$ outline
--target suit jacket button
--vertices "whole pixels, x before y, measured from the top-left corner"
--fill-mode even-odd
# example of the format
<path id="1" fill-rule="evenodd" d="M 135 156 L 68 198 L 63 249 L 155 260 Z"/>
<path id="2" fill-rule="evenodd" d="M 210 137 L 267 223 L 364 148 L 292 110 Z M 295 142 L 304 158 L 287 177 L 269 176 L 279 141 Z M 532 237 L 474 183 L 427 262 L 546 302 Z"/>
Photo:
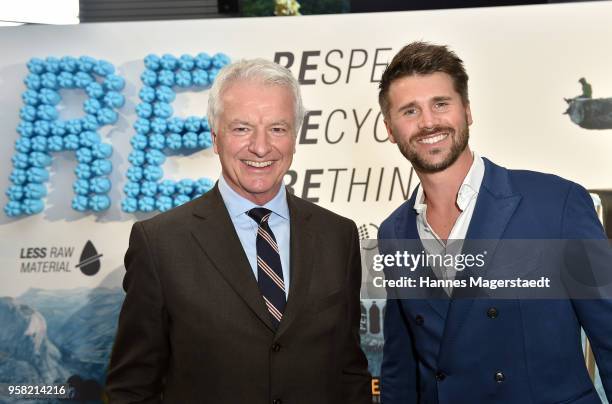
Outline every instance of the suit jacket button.
<path id="1" fill-rule="evenodd" d="M 443 381 L 446 377 L 446 375 L 441 371 L 437 371 L 435 377 L 437 381 Z"/>
<path id="2" fill-rule="evenodd" d="M 492 307 L 487 310 L 487 316 L 491 319 L 495 319 L 498 315 L 499 313 L 497 309 L 498 308 Z"/>
<path id="3" fill-rule="evenodd" d="M 274 399 L 272 402 L 272 404 L 282 404 L 282 400 L 280 399 Z"/>
<path id="4" fill-rule="evenodd" d="M 271 348 L 275 352 L 279 352 L 281 348 L 281 345 L 277 343 L 274 343 Z"/>
<path id="5" fill-rule="evenodd" d="M 416 315 L 415 320 L 416 324 L 420 326 L 423 325 L 424 321 L 424 318 L 420 315 Z"/>
<path id="6" fill-rule="evenodd" d="M 501 383 L 505 381 L 505 376 L 503 372 L 501 371 L 497 371 L 494 376 L 495 380 L 497 383 Z"/>

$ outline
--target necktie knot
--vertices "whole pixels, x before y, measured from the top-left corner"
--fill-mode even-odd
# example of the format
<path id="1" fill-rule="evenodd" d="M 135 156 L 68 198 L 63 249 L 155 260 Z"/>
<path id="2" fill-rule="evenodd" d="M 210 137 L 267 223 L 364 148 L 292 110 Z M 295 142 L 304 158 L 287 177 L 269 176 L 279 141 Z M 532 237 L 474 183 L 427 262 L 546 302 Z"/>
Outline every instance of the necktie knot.
<path id="1" fill-rule="evenodd" d="M 268 209 L 264 208 L 253 208 L 247 212 L 248 216 L 252 218 L 254 220 L 260 225 L 267 223 L 268 220 L 272 212 Z"/>

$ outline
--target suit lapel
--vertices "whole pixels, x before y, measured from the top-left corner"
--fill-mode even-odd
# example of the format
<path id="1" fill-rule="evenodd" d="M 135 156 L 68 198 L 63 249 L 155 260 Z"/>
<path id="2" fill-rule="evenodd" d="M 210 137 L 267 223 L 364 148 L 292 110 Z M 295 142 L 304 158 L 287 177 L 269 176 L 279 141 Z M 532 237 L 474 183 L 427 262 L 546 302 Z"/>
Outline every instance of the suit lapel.
<path id="1" fill-rule="evenodd" d="M 414 207 L 416 199 L 417 189 L 415 189 L 410 199 L 406 205 L 402 216 L 396 221 L 395 232 L 397 239 L 414 240 L 418 240 L 418 251 L 424 251 L 424 247 L 420 240 L 416 223 L 417 217 Z M 446 318 L 450 300 L 444 291 L 440 288 L 433 288 L 428 291 L 429 295 L 426 301 L 442 319 Z M 432 271 L 431 268 L 424 266 L 418 270 L 423 271 L 427 270 Z"/>
<path id="2" fill-rule="evenodd" d="M 310 284 L 313 267 L 313 259 L 316 253 L 316 246 L 314 232 L 310 219 L 311 215 L 306 206 L 300 206 L 302 202 L 296 197 L 287 192 L 288 202 L 290 213 L 290 286 L 287 303 L 283 317 L 278 330 L 277 335 L 284 333 L 303 309 L 310 289 Z"/>
<path id="3" fill-rule="evenodd" d="M 221 275 L 264 324 L 274 331 L 270 316 L 263 300 L 254 276 L 230 217 L 216 185 L 212 190 L 203 196 L 196 205 L 193 212 L 197 219 L 190 230 L 204 253 L 210 260 Z"/>
<path id="4" fill-rule="evenodd" d="M 490 262 L 509 222 L 520 202 L 521 196 L 513 192 L 507 170 L 492 163 L 488 159 L 483 159 L 485 163 L 485 173 L 479 193 L 462 252 L 478 254 L 483 252 L 474 249 L 482 250 L 486 244 L 487 260 Z M 448 356 L 448 350 L 457 349 L 451 345 L 469 315 L 474 299 L 461 299 L 461 289 L 454 288 L 447 317 L 444 334 L 440 351 L 440 364 Z M 457 279 L 465 278 L 469 275 L 468 271 L 463 271 Z M 471 243 L 470 240 L 487 240 L 483 243 Z M 487 271 L 486 266 L 478 271 Z"/>

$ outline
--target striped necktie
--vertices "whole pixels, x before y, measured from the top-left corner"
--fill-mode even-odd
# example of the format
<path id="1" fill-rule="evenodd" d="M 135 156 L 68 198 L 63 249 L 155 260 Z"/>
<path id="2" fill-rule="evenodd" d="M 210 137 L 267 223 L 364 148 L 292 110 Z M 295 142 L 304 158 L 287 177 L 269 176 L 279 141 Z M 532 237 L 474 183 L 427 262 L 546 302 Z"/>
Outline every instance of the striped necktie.
<path id="1" fill-rule="evenodd" d="M 258 285 L 268 310 L 270 312 L 273 324 L 278 329 L 286 303 L 286 295 L 278 244 L 270 227 L 268 221 L 272 212 L 264 208 L 253 208 L 246 213 L 259 224 L 256 240 Z"/>

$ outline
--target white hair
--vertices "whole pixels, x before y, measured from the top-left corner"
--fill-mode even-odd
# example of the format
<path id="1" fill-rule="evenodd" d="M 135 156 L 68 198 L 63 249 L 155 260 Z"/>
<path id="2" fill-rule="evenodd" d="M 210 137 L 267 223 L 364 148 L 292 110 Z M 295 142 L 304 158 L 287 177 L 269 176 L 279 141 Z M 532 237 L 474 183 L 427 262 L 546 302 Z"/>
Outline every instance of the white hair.
<path id="1" fill-rule="evenodd" d="M 227 65 L 220 70 L 209 92 L 207 117 L 212 130 L 217 134 L 218 124 L 218 120 L 223 108 L 221 97 L 226 88 L 237 81 L 245 81 L 249 80 L 262 83 L 266 85 L 273 85 L 284 86 L 291 90 L 294 99 L 295 119 L 295 134 L 296 136 L 302 124 L 305 112 L 301 97 L 300 87 L 299 84 L 288 69 L 273 62 L 259 58 L 247 60 L 243 59 L 231 64 Z"/>

